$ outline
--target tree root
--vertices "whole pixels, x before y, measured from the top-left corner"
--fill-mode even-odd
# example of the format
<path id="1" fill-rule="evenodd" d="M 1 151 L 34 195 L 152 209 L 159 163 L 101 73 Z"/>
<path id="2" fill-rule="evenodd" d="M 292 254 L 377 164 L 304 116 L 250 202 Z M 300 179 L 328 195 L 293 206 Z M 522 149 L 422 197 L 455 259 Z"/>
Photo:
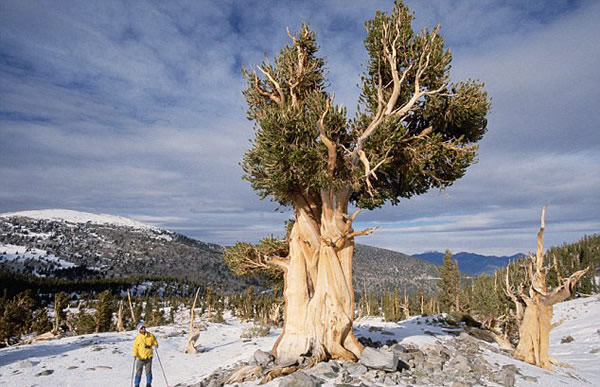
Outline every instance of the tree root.
<path id="1" fill-rule="evenodd" d="M 262 376 L 263 376 L 263 367 L 259 365 L 245 365 L 233 371 L 228 377 L 225 381 L 225 384 L 238 383 L 246 381 L 254 380 Z"/>
<path id="2" fill-rule="evenodd" d="M 259 383 L 259 384 L 263 384 L 267 383 L 277 377 L 281 376 L 288 375 L 296 371 L 301 367 L 297 366 L 289 366 L 287 367 L 282 367 L 274 368 L 268 371 L 263 377 Z"/>
<path id="3" fill-rule="evenodd" d="M 308 357 L 301 357 L 297 363 L 290 365 L 276 366 L 266 369 L 262 366 L 258 365 L 243 365 L 231 372 L 225 381 L 226 384 L 237 383 L 259 379 L 261 379 L 258 384 L 264 384 L 278 377 L 291 374 L 301 369 L 307 369 L 311 368 L 320 362 L 327 359 L 327 354 L 323 351 Z"/>
<path id="4" fill-rule="evenodd" d="M 574 367 L 566 363 L 560 363 L 557 359 L 553 358 L 549 358 L 549 361 L 552 365 L 560 367 L 573 369 Z"/>

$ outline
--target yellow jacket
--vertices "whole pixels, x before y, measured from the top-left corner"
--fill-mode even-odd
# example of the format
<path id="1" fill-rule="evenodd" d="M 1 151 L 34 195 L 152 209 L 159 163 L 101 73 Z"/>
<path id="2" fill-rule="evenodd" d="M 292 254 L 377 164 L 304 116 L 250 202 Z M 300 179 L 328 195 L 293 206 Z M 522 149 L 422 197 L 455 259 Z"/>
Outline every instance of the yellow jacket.
<path id="1" fill-rule="evenodd" d="M 144 334 L 139 333 L 135 339 L 133 345 L 133 356 L 139 359 L 147 359 L 153 357 L 153 351 L 152 346 L 158 347 L 158 343 L 155 337 L 152 333 L 148 332 Z"/>

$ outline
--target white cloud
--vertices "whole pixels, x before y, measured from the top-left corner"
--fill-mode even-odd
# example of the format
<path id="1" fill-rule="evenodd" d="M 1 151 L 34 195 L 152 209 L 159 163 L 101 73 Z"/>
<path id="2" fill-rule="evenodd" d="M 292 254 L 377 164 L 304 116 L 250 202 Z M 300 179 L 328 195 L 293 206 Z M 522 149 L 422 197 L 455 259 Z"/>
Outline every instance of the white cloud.
<path id="1" fill-rule="evenodd" d="M 390 9 L 391 1 L 278 2 L 242 3 L 233 1 L 171 2 L 64 2 L 17 0 L 3 2 L 0 17 L 0 157 L 0 212 L 59 207 L 135 216 L 210 241 L 229 244 L 239 239 L 256 240 L 268 233 L 279 233 L 288 213 L 274 213 L 275 204 L 259 200 L 242 177 L 239 162 L 252 134 L 252 124 L 245 119 L 240 64 L 255 65 L 266 55 L 271 59 L 288 40 L 286 26 L 294 29 L 307 20 L 315 30 L 330 69 L 331 91 L 336 91 L 336 100 L 353 112 L 358 94 L 357 85 L 365 55 L 362 45 L 364 22 L 377 9 Z M 560 243 L 598 230 L 600 177 L 597 171 L 599 145 L 597 71 L 600 53 L 594 38 L 598 35 L 600 8 L 596 2 L 556 1 L 551 8 L 543 1 L 439 0 L 408 3 L 417 13 L 416 27 L 442 24 L 442 31 L 454 54 L 453 76 L 482 78 L 494 100 L 488 133 L 481 144 L 480 163 L 471 167 L 465 177 L 443 193 L 433 192 L 359 216 L 364 225 L 381 225 L 383 229 L 363 241 L 408 252 L 448 248 L 490 253 L 512 253 L 529 249 L 541 206 L 550 203 L 548 239 Z"/>

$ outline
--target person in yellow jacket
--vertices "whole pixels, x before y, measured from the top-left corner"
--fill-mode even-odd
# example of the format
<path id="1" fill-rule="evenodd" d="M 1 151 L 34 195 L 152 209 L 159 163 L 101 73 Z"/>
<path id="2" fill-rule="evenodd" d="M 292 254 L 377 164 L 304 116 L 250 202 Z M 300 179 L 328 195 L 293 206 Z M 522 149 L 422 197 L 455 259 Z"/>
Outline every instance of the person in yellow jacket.
<path id="1" fill-rule="evenodd" d="M 158 347 L 158 343 L 154 335 L 146 330 L 145 324 L 142 322 L 138 324 L 137 329 L 139 333 L 135 339 L 133 345 L 133 353 L 135 364 L 135 387 L 139 387 L 141 380 L 142 371 L 145 369 L 146 377 L 146 387 L 151 387 L 152 377 L 152 366 L 153 346 Z"/>

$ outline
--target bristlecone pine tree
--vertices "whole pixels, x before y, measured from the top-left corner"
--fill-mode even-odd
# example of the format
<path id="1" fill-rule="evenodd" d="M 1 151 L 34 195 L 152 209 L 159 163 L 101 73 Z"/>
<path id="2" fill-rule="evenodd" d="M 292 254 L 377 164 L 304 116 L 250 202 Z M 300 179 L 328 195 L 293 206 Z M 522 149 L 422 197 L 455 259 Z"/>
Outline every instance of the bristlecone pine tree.
<path id="1" fill-rule="evenodd" d="M 547 369 L 551 369 L 549 354 L 549 336 L 554 304 L 561 302 L 570 297 L 575 286 L 579 279 L 587 273 L 589 267 L 574 273 L 567 279 L 559 278 L 559 286 L 549 290 L 546 283 L 546 278 L 548 271 L 551 267 L 544 267 L 543 240 L 543 235 L 545 228 L 545 206 L 541 216 L 541 226 L 537 236 L 537 254 L 526 261 L 526 268 L 528 277 L 526 284 L 521 283 L 516 294 L 509 281 L 509 272 L 507 268 L 505 289 L 507 296 L 511 298 L 516 307 L 516 318 L 519 323 L 519 342 L 514 356 L 528 363 Z M 554 269 L 557 270 L 556 260 L 554 260 Z"/>
<path id="2" fill-rule="evenodd" d="M 240 242 L 226 252 L 226 260 L 236 273 L 246 274 L 254 270 L 280 269 L 284 277 L 284 328 L 272 351 L 279 364 L 292 364 L 304 356 L 308 365 L 329 358 L 355 360 L 361 356 L 362 346 L 353 333 L 354 297 L 352 282 L 352 264 L 355 236 L 370 234 L 374 229 L 354 231 L 353 223 L 361 209 L 372 209 L 426 192 L 430 189 L 447 187 L 463 175 L 476 156 L 476 143 L 485 133 L 490 103 L 481 83 L 474 81 L 451 83 L 449 77 L 451 57 L 437 28 L 416 33 L 411 27 L 413 15 L 402 2 L 397 1 L 391 13 L 377 12 L 376 17 L 366 23 L 367 36 L 364 42 L 369 58 L 361 79 L 362 88 L 358 111 L 354 119 L 348 119 L 345 109 L 336 105 L 326 89 L 325 61 L 318 56 L 315 35 L 305 24 L 294 34 L 288 33 L 292 42 L 283 48 L 272 64 L 266 61 L 257 67 L 258 72 L 242 69 L 248 83 L 244 95 L 248 104 L 248 118 L 256 123 L 254 140 L 242 163 L 246 178 L 261 198 L 270 197 L 281 205 L 293 208 L 295 219 L 284 242 L 269 237 L 256 246 Z M 349 205 L 353 205 L 359 210 L 349 214 Z"/>

